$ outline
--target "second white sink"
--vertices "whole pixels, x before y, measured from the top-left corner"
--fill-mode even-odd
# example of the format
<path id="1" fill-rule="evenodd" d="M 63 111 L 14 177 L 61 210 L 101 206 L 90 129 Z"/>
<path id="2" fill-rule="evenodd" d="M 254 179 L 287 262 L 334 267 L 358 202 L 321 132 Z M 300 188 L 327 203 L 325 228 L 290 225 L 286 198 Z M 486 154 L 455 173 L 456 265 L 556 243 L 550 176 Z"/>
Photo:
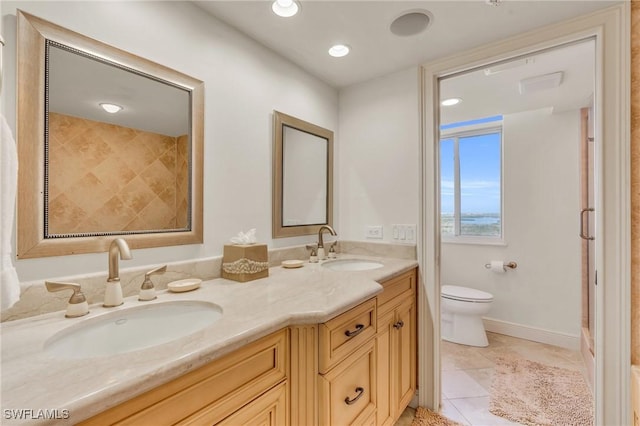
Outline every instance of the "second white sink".
<path id="1" fill-rule="evenodd" d="M 155 303 L 122 309 L 92 318 L 88 318 L 57 333 L 47 340 L 44 345 L 44 352 L 56 357 L 76 359 L 113 355 L 142 349 L 169 342 L 196 332 L 212 324 L 222 316 L 222 308 L 212 303 L 193 301 L 176 301 Z"/>
<path id="2" fill-rule="evenodd" d="M 375 269 L 385 266 L 381 263 L 376 261 L 360 259 L 339 259 L 337 260 L 331 260 L 323 263 L 322 266 L 331 270 L 338 271 L 361 271 Z"/>

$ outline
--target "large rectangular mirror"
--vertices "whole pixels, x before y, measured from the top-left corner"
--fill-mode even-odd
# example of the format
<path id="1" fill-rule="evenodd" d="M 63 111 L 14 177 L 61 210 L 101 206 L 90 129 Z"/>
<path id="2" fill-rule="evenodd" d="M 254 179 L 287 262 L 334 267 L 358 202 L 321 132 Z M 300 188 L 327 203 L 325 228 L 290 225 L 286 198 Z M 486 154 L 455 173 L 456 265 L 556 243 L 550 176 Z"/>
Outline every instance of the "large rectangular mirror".
<path id="1" fill-rule="evenodd" d="M 274 110 L 274 133 L 273 232 L 273 237 L 278 238 L 312 234 L 317 232 L 321 225 L 332 225 L 332 212 L 333 208 L 332 191 L 333 159 L 333 132 L 329 130 L 283 113 Z"/>
<path id="2" fill-rule="evenodd" d="M 17 129 L 19 165 L 18 220 L 18 257 L 25 258 L 105 251 L 114 236 L 126 236 L 131 248 L 154 247 L 202 242 L 202 184 L 204 91 L 202 82 L 178 72 L 71 31 L 18 10 L 18 106 Z"/>

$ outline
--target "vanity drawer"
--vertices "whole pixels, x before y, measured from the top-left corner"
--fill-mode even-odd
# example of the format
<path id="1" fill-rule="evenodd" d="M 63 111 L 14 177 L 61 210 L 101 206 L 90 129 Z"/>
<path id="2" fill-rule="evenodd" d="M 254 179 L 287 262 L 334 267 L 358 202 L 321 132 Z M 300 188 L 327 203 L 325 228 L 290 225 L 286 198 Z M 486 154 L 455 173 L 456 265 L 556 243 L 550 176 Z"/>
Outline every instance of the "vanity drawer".
<path id="1" fill-rule="evenodd" d="M 319 372 L 323 374 L 365 342 L 375 336 L 376 332 L 376 300 L 373 298 L 338 316 L 319 326 Z"/>
<path id="2" fill-rule="evenodd" d="M 193 416 L 179 423 L 180 426 L 200 426 L 205 425 L 228 426 L 249 425 L 272 426 L 285 426 L 287 423 L 287 383 L 283 382 L 238 410 L 228 417 L 218 423 L 219 417 L 215 415 L 215 408 L 207 408 Z"/>
<path id="3" fill-rule="evenodd" d="M 384 289 L 377 297 L 378 303 L 378 312 L 381 314 L 388 310 L 393 309 L 397 302 L 397 297 L 406 295 L 411 296 L 415 295 L 417 275 L 416 274 L 416 269 L 413 269 L 396 277 L 381 283 Z"/>
<path id="4" fill-rule="evenodd" d="M 319 376 L 320 419 L 319 425 L 363 425 L 370 424 L 375 413 L 376 407 L 376 364 L 375 341 L 371 340 L 341 362 L 327 374 Z"/>
<path id="5" fill-rule="evenodd" d="M 288 338 L 287 330 L 282 330 L 248 345 L 224 357 L 100 414 L 80 424 L 87 425 L 104 425 L 108 424 L 129 425 L 144 425 L 175 424 L 206 407 L 208 420 L 220 421 L 261 394 L 286 378 L 288 368 L 287 364 Z"/>

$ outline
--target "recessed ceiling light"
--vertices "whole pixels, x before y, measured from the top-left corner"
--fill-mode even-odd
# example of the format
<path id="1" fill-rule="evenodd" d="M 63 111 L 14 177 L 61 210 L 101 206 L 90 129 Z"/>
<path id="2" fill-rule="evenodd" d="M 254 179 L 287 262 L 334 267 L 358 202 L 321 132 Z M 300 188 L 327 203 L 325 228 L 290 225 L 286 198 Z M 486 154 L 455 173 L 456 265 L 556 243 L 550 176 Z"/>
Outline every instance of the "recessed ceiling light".
<path id="1" fill-rule="evenodd" d="M 393 21 L 390 26 L 390 31 L 397 36 L 413 36 L 421 33 L 425 31 L 431 22 L 432 18 L 428 11 L 420 10 L 411 10 L 404 13 Z"/>
<path id="2" fill-rule="evenodd" d="M 341 44 L 337 44 L 333 46 L 328 50 L 329 54 L 334 57 L 343 57 L 349 54 L 350 50 L 349 46 Z"/>
<path id="3" fill-rule="evenodd" d="M 298 4 L 293 0 L 275 0 L 272 5 L 272 11 L 277 15 L 283 17 L 291 17 L 298 13 L 299 8 Z"/>
<path id="4" fill-rule="evenodd" d="M 111 113 L 116 113 L 122 110 L 124 108 L 120 106 L 115 104 L 107 103 L 101 103 L 99 104 L 106 112 Z"/>
<path id="5" fill-rule="evenodd" d="M 450 98 L 442 101 L 441 104 L 443 106 L 451 106 L 456 105 L 462 101 L 462 99 L 460 98 Z"/>

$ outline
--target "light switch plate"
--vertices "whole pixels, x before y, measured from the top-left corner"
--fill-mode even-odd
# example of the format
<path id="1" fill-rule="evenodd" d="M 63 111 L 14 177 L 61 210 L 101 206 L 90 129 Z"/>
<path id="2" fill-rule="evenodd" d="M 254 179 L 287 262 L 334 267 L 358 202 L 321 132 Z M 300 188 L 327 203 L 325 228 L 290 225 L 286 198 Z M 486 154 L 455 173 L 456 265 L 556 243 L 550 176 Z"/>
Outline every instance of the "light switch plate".
<path id="1" fill-rule="evenodd" d="M 417 226 L 414 224 L 392 224 L 392 240 L 396 242 L 410 244 L 416 243 L 417 239 Z"/>

